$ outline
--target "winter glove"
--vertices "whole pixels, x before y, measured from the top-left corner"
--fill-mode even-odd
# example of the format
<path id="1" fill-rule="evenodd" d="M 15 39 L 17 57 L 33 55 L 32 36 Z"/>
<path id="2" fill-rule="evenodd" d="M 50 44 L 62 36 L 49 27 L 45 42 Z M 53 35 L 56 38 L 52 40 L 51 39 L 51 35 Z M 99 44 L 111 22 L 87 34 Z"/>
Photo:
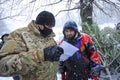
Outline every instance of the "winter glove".
<path id="1" fill-rule="evenodd" d="M 88 51 L 91 50 L 96 51 L 97 50 L 94 44 L 88 43 L 86 45 L 85 43 L 85 47 Z"/>
<path id="2" fill-rule="evenodd" d="M 93 76 L 100 76 L 100 72 L 102 69 L 103 68 L 99 65 L 98 65 L 95 67 L 91 68 L 90 74 Z"/>
<path id="3" fill-rule="evenodd" d="M 63 55 L 64 51 L 61 47 L 57 46 L 49 46 L 51 47 L 44 48 L 44 57 L 45 61 L 49 61 L 53 62 L 54 61 L 58 61 L 62 53 Z"/>

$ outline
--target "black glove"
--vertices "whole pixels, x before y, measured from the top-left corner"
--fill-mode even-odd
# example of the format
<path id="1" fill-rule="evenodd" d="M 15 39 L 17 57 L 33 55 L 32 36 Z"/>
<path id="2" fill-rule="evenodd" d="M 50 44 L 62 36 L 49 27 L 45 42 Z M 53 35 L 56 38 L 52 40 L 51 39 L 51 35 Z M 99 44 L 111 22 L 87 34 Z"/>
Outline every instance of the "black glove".
<path id="1" fill-rule="evenodd" d="M 102 67 L 100 66 L 95 67 L 91 68 L 90 74 L 93 76 L 98 76 L 99 78 L 100 75 L 100 71 L 101 73 Z"/>
<path id="2" fill-rule="evenodd" d="M 44 49 L 44 57 L 45 61 L 49 61 L 53 62 L 54 61 L 58 61 L 62 53 L 63 55 L 64 51 L 61 47 L 54 45 L 56 46 L 52 46 L 45 48 Z"/>

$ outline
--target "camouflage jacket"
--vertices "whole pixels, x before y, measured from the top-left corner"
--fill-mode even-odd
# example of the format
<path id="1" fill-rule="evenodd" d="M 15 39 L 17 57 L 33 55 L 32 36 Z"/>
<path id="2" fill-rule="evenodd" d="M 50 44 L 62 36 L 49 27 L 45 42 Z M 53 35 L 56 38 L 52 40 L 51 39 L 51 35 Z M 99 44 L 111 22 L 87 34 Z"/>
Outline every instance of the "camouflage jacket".
<path id="1" fill-rule="evenodd" d="M 0 76 L 13 76 L 18 75 L 22 76 L 20 77 L 21 79 L 19 80 L 55 80 L 55 74 L 57 69 L 56 68 L 57 64 L 56 62 L 52 63 L 45 61 L 44 62 L 44 57 L 43 50 L 45 47 L 55 45 L 55 42 L 53 38 L 56 35 L 53 33 L 51 34 L 47 37 L 43 37 L 35 26 L 36 26 L 35 21 L 32 21 L 28 26 L 21 29 L 17 29 L 16 31 L 11 32 L 9 38 L 3 46 L 0 51 Z"/>

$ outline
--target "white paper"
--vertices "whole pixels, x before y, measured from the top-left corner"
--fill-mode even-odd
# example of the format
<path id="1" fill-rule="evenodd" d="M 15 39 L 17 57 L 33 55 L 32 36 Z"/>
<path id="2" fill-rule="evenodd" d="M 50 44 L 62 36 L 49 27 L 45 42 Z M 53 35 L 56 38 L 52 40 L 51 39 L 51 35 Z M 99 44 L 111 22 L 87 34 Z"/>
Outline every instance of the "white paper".
<path id="1" fill-rule="evenodd" d="M 63 41 L 60 46 L 61 47 L 63 48 L 64 52 L 65 53 L 61 55 L 60 60 L 64 61 L 64 60 L 68 59 L 68 57 L 72 56 L 75 52 L 79 50 L 78 48 L 65 41 Z"/>

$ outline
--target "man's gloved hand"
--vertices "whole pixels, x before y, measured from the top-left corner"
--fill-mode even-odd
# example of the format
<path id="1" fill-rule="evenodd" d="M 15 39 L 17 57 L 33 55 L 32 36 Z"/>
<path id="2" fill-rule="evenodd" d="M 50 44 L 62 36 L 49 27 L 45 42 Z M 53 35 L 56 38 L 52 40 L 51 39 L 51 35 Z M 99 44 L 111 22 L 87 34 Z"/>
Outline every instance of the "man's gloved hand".
<path id="1" fill-rule="evenodd" d="M 44 57 L 45 61 L 49 61 L 53 62 L 54 61 L 58 61 L 62 53 L 63 55 L 64 51 L 61 47 L 54 45 L 56 46 L 52 46 L 45 48 L 44 49 Z"/>
<path id="2" fill-rule="evenodd" d="M 93 76 L 100 76 L 100 71 L 101 73 L 102 67 L 100 65 L 96 65 L 98 66 L 91 68 L 90 74 Z"/>

